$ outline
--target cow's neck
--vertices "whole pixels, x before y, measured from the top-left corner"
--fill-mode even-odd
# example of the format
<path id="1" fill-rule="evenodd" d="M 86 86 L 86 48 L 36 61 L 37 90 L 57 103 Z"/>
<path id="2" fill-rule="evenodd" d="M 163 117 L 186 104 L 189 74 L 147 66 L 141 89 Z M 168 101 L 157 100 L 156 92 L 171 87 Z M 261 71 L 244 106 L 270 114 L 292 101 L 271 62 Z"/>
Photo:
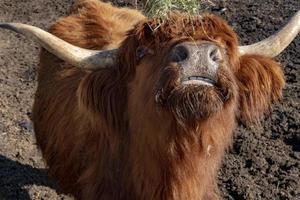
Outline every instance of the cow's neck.
<path id="1" fill-rule="evenodd" d="M 214 195 L 214 182 L 217 170 L 219 166 L 222 155 L 231 138 L 231 134 L 234 124 L 234 119 L 233 115 L 228 116 L 228 112 L 219 113 L 214 117 L 199 124 L 197 130 L 191 131 L 183 131 L 176 127 L 175 121 L 169 116 L 157 116 L 155 110 L 147 110 L 147 105 L 142 113 L 138 113 L 130 123 L 131 136 L 129 157 L 132 164 L 130 180 L 131 179 L 133 190 L 136 192 L 139 199 L 166 199 L 183 200 L 187 199 L 192 200 L 208 198 L 206 195 Z"/>

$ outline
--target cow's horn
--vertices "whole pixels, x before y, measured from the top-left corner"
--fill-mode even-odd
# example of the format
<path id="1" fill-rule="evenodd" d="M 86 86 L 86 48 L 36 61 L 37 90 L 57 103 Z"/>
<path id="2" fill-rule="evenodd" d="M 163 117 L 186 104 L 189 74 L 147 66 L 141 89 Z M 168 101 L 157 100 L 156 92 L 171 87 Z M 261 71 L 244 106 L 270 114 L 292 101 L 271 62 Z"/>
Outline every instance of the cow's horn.
<path id="1" fill-rule="evenodd" d="M 102 68 L 106 68 L 114 65 L 116 58 L 116 49 L 112 50 L 105 51 L 91 50 L 81 48 L 73 45 L 45 31 L 39 28 L 32 26 L 19 23 L 0 23 L 0 28 L 8 29 L 25 35 L 26 36 L 33 39 L 37 42 L 44 48 L 61 59 L 77 67 L 84 69 L 92 70 L 96 70 Z"/>
<path id="2" fill-rule="evenodd" d="M 254 54 L 261 55 L 269 57 L 274 57 L 280 54 L 292 41 L 297 35 L 300 31 L 300 11 L 298 11 L 290 20 L 287 25 L 282 28 L 282 29 L 273 35 L 259 42 L 250 45 L 244 46 L 240 46 L 239 49 L 240 55 L 249 54 Z"/>

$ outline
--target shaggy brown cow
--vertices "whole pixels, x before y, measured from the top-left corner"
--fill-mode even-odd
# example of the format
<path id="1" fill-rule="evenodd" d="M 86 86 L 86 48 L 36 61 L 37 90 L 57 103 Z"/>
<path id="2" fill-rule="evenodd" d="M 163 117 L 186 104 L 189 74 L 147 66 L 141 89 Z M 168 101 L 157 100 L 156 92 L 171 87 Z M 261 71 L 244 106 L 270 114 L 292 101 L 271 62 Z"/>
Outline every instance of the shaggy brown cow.
<path id="1" fill-rule="evenodd" d="M 211 14 L 192 16 L 174 11 L 165 18 L 148 19 L 136 10 L 113 7 L 109 4 L 94 0 L 81 0 L 73 7 L 71 15 L 58 21 L 50 29 L 50 34 L 35 27 L 22 24 L 0 24 L 0 28 L 7 28 L 24 34 L 37 40 L 46 50 L 42 49 L 39 70 L 38 84 L 33 111 L 33 119 L 37 142 L 49 167 L 49 171 L 57 180 L 63 192 L 73 194 L 77 199 L 92 200 L 100 199 L 107 200 L 141 200 L 210 200 L 219 198 L 216 182 L 216 174 L 225 151 L 231 142 L 236 119 L 240 119 L 249 124 L 258 122 L 271 103 L 279 99 L 284 85 L 284 77 L 279 64 L 271 58 L 279 54 L 293 39 L 299 32 L 300 12 L 277 34 L 264 41 L 248 46 L 239 47 L 237 35 L 223 19 Z"/>

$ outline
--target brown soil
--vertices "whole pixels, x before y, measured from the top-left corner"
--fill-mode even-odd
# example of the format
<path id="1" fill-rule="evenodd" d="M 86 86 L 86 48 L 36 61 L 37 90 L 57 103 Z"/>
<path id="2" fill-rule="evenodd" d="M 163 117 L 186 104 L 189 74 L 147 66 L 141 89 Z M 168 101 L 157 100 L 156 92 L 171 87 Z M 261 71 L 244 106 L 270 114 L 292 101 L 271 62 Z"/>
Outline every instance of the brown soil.
<path id="1" fill-rule="evenodd" d="M 219 174 L 219 186 L 224 199 L 237 200 L 257 200 L 261 199 L 292 200 L 300 199 L 300 108 L 299 104 L 300 94 L 300 37 L 298 36 L 288 48 L 277 59 L 283 63 L 287 84 L 284 91 L 284 97 L 282 101 L 273 107 L 273 111 L 262 123 L 262 127 L 245 128 L 242 124 L 237 128 L 233 148 L 225 157 L 223 166 Z M 38 60 L 39 48 L 36 44 L 19 35 L 0 29 L 0 200 L 55 199 L 72 199 L 58 192 L 54 182 L 48 178 L 41 156 L 35 144 L 32 125 L 29 118 L 33 101 L 33 96 L 36 86 L 36 68 Z M 250 0 L 233 0 L 229 1 L 223 0 L 208 8 L 210 10 L 226 18 L 238 33 L 242 42 L 247 44 L 264 38 L 273 33 L 285 23 L 293 13 L 300 9 L 300 0 L 266 0 L 262 1 Z M 45 29 L 59 17 L 66 15 L 73 0 L 0 0 L 0 22 L 21 22 L 35 25 Z"/>

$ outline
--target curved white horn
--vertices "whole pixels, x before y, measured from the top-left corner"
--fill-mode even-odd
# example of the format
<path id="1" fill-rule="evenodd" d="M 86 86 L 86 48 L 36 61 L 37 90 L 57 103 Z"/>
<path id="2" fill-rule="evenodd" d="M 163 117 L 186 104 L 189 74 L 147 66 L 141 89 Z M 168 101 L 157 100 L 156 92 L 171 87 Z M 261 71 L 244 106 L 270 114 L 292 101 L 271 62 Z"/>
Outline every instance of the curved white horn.
<path id="1" fill-rule="evenodd" d="M 40 44 L 44 48 L 51 53 L 55 55 L 61 59 L 77 67 L 84 69 L 92 70 L 96 70 L 100 68 L 105 68 L 113 66 L 115 62 L 117 49 L 105 51 L 91 50 L 81 48 L 73 45 L 37 27 L 19 23 L 0 23 L 0 28 L 11 30 L 15 32 L 20 33 L 34 40 Z"/>
<path id="2" fill-rule="evenodd" d="M 280 54 L 292 41 L 297 35 L 300 31 L 300 11 L 298 11 L 282 29 L 273 35 L 259 42 L 249 45 L 245 46 L 241 46 L 239 47 L 239 51 L 240 55 L 249 54 L 254 54 L 261 55 L 269 57 L 274 57 Z"/>

